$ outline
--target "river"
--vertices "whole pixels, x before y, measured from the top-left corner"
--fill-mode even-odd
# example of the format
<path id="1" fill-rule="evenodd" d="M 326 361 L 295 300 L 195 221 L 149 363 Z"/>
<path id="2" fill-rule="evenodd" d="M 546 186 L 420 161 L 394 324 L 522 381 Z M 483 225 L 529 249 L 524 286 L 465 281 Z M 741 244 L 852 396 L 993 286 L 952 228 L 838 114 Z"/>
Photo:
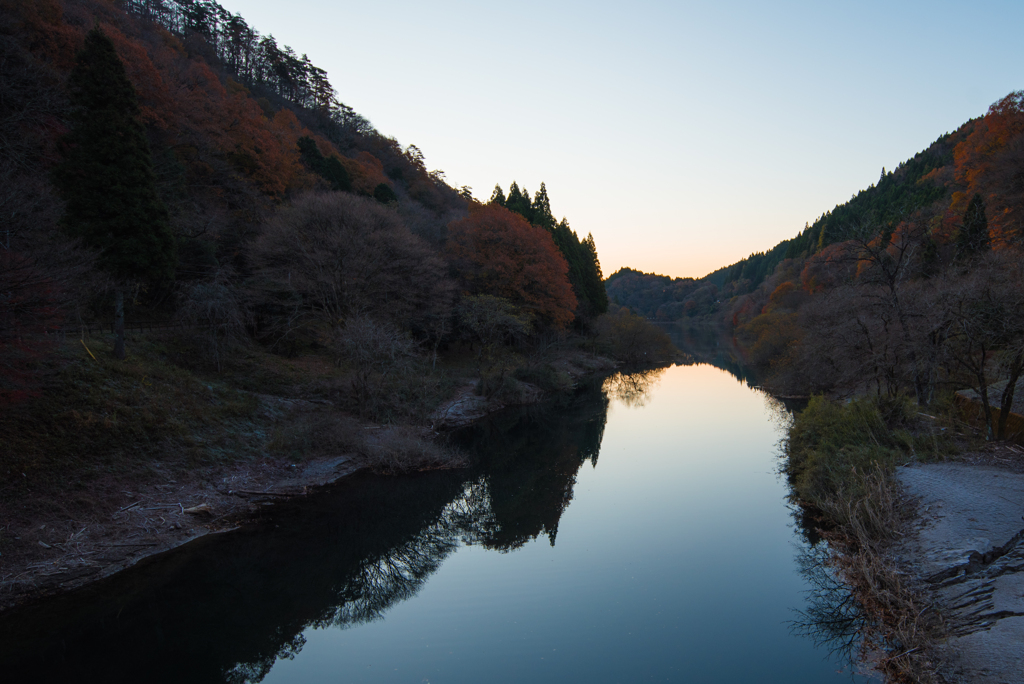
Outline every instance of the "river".
<path id="1" fill-rule="evenodd" d="M 0 616 L 0 669 L 5 681 L 200 682 L 325 682 L 464 683 L 581 682 L 808 683 L 869 681 L 851 672 L 847 649 L 854 642 L 857 615 L 849 613 L 842 588 L 818 564 L 820 548 L 787 502 L 786 482 L 777 475 L 778 442 L 787 416 L 783 406 L 730 372 L 704 363 L 597 381 L 548 404 L 499 414 L 453 437 L 475 456 L 472 469 L 399 477 L 355 476 L 296 505 L 281 507 L 263 526 L 200 539 L 92 586 Z"/>

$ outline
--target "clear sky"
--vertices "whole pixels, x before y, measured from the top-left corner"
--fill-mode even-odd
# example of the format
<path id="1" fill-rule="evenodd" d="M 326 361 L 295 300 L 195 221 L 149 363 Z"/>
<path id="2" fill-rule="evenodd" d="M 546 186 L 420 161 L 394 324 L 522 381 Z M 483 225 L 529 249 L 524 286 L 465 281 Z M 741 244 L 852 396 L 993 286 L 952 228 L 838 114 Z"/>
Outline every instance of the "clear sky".
<path id="1" fill-rule="evenodd" d="M 513 179 L 533 193 L 545 181 L 556 217 L 564 216 L 581 236 L 594 233 L 605 276 L 624 266 L 676 276 L 700 276 L 793 236 L 816 217 L 877 180 L 883 166 L 891 169 L 1013 90 L 1024 89 L 1024 3 L 1019 0 L 830 2 L 826 1 L 610 2 L 349 2 L 341 0 L 219 0 L 224 7 L 326 70 L 341 99 L 403 145 L 413 143 L 423 151 L 428 169 L 443 169 L 450 184 L 471 186 L 477 198 L 486 201 L 497 182 L 506 190 Z"/>

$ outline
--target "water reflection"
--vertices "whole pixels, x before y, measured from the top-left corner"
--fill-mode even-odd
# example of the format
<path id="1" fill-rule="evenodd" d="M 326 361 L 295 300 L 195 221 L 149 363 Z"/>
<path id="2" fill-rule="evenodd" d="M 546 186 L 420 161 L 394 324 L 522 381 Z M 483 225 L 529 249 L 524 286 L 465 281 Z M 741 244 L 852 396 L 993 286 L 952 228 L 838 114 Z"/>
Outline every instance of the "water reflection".
<path id="1" fill-rule="evenodd" d="M 805 609 L 793 609 L 797 616 L 790 624 L 794 633 L 808 639 L 818 647 L 827 650 L 835 661 L 845 664 L 854 678 L 861 633 L 866 625 L 864 616 L 846 584 L 837 577 L 830 564 L 830 549 L 821 534 L 822 519 L 818 511 L 794 504 L 791 509 L 794 527 L 800 539 L 795 560 L 807 587 Z M 742 354 L 733 338 L 723 331 L 712 326 L 677 323 L 665 327 L 676 346 L 696 362 L 714 366 L 729 373 L 748 386 L 759 389 L 759 381 L 755 373 L 745 365 Z M 774 397 L 763 390 L 767 416 L 783 435 L 791 423 L 793 415 L 806 406 L 806 400 Z"/>
<path id="2" fill-rule="evenodd" d="M 720 444 L 722 439 L 694 436 L 719 411 L 707 390 L 690 390 L 690 401 L 709 410 L 697 425 L 678 432 L 680 400 L 649 404 L 652 389 L 662 383 L 659 396 L 668 396 L 691 381 L 661 370 L 599 380 L 546 405 L 504 412 L 452 437 L 475 457 L 467 470 L 388 478 L 359 475 L 296 505 L 276 509 L 259 528 L 206 538 L 78 592 L 0 616 L 0 671 L 7 681 L 76 681 L 133 682 L 260 682 L 278 662 L 315 650 L 311 628 L 348 628 L 378 621 L 417 592 L 461 545 L 510 552 L 542 537 L 554 547 L 560 524 L 576 532 L 559 543 L 559 552 L 599 545 L 606 530 L 624 527 L 608 537 L 623 545 L 614 558 L 585 555 L 583 565 L 609 589 L 576 603 L 559 604 L 558 611 L 583 610 L 592 624 L 631 601 L 651 606 L 643 615 L 654 625 L 650 634 L 625 649 L 631 655 L 645 648 L 665 662 L 643 659 L 644 664 L 668 673 L 707 667 L 700 681 L 715 681 L 714 660 L 683 662 L 677 652 L 698 640 L 719 603 L 700 613 L 704 591 L 672 593 L 682 572 L 704 588 L 700 567 L 684 549 L 705 549 L 719 537 L 730 540 L 726 547 L 755 545 L 756 540 L 739 541 L 740 526 L 668 524 L 709 515 L 705 502 L 686 515 L 669 506 L 662 517 L 631 517 L 627 509 L 639 504 L 624 495 L 632 488 L 644 499 L 695 499 L 718 477 L 734 485 L 738 475 L 711 469 L 720 460 L 682 453 L 692 444 Z M 849 655 L 857 625 L 848 600 L 815 553 L 825 546 L 806 543 L 798 562 L 813 593 L 793 629 Z M 668 414 L 672 448 L 660 461 L 645 454 L 625 454 L 639 439 L 618 423 L 619 459 L 610 456 L 600 472 L 580 472 L 586 462 L 596 469 L 611 400 L 648 410 L 619 413 L 640 426 L 653 411 Z M 587 520 L 604 520 L 584 529 L 564 515 L 582 480 L 591 488 L 602 471 L 618 473 Z M 650 584 L 653 596 L 633 576 L 644 569 L 643 558 L 664 539 L 669 541 L 652 556 L 673 569 L 668 585 Z M 746 553 L 725 559 L 714 575 L 731 575 L 750 564 Z M 630 632 L 604 634 L 596 630 L 594 644 L 629 643 Z M 731 581 L 730 596 L 744 583 L 759 597 L 758 574 Z M 635 589 L 595 609 L 593 596 L 610 596 L 624 587 Z M 761 626 L 742 647 L 766 648 Z M 743 505 L 730 504 L 711 517 L 727 519 Z M 564 586 L 568 596 L 581 587 L 579 572 Z M 530 557 L 541 546 L 535 545 L 502 562 Z M 666 605 L 675 605 L 683 618 L 661 615 Z M 775 418 L 782 421 L 785 410 L 770 402 Z M 676 482 L 667 496 L 657 484 Z M 722 633 L 739 638 L 730 621 Z M 626 657 L 622 668 L 641 667 Z M 587 620 L 571 623 L 586 632 Z M 726 395 L 740 390 L 727 382 Z M 747 611 L 749 604 L 725 609 Z M 635 615 L 627 610 L 620 623 Z M 544 681 L 566 681 L 553 675 Z"/>
<path id="3" fill-rule="evenodd" d="M 759 386 L 760 380 L 753 370 L 746 365 L 741 351 L 734 338 L 727 332 L 715 326 L 680 322 L 663 325 L 665 330 L 679 349 L 692 358 L 694 362 L 712 365 L 728 372 L 742 382 L 752 387 Z"/>
<path id="4" fill-rule="evenodd" d="M 847 585 L 838 578 L 831 562 L 831 553 L 825 541 L 812 544 L 805 544 L 800 547 L 796 559 L 801 573 L 808 585 L 806 608 L 795 611 L 798 617 L 791 624 L 794 633 L 811 640 L 816 646 L 827 650 L 835 660 L 847 664 L 852 674 L 856 669 L 863 630 L 867 627 L 867 621 L 859 605 L 854 599 Z"/>
<path id="5" fill-rule="evenodd" d="M 278 659 L 294 657 L 304 645 L 303 631 L 310 627 L 349 627 L 381 619 L 388 609 L 413 596 L 460 544 L 478 544 L 502 551 L 513 550 L 544 533 L 554 546 L 560 518 L 572 499 L 577 471 L 588 460 L 596 467 L 609 401 L 597 382 L 552 404 L 503 413 L 454 437 L 476 455 L 476 466 L 467 470 L 386 479 L 359 475 L 298 505 L 277 510 L 260 528 L 206 538 L 77 592 L 5 614 L 0 621 L 0 670 L 8 681 L 77 681 L 85 671 L 97 682 L 138 681 L 140 672 L 153 682 L 259 682 Z"/>
<path id="6" fill-rule="evenodd" d="M 625 373 L 616 373 L 605 380 L 603 388 L 608 396 L 631 408 L 640 408 L 646 406 L 652 391 L 665 372 L 665 368 L 658 368 Z"/>

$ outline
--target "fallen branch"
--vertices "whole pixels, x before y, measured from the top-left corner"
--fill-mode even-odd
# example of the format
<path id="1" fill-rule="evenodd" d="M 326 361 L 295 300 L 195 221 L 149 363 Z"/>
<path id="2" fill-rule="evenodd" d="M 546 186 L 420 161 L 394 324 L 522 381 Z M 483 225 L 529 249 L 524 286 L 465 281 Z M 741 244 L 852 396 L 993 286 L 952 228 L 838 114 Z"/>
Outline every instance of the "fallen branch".
<path id="1" fill-rule="evenodd" d="M 98 546 L 105 547 L 131 547 L 154 546 L 158 546 L 158 543 L 113 543 L 109 544 L 98 544 Z"/>
<path id="2" fill-rule="evenodd" d="M 293 497 L 302 496 L 302 494 L 279 493 L 271 492 L 260 492 L 245 490 L 234 490 L 229 493 L 232 494 L 241 494 L 259 496 Z"/>

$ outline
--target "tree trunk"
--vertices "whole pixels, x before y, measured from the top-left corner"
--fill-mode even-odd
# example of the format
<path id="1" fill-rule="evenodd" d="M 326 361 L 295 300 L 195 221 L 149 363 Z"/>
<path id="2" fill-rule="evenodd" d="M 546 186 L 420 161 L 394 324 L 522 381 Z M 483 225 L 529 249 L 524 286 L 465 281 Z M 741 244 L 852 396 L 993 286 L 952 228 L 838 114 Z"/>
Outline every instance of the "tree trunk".
<path id="1" fill-rule="evenodd" d="M 994 441 L 995 435 L 988 393 L 988 383 L 984 373 L 984 363 L 985 355 L 983 352 L 982 359 L 981 369 L 976 375 L 979 386 L 977 389 L 982 403 L 986 429 L 986 441 Z"/>
<path id="2" fill-rule="evenodd" d="M 1024 350 L 1017 353 L 1010 365 L 1009 374 L 1007 384 L 1002 393 L 1000 406 L 1001 412 L 999 417 L 997 431 L 998 439 L 1002 440 L 1006 439 L 1006 426 L 1013 403 L 1016 383 L 1024 370 Z"/>
<path id="3" fill-rule="evenodd" d="M 124 297 L 123 288 L 119 286 L 115 290 L 115 321 L 114 319 L 115 334 L 114 355 L 116 359 L 121 360 L 125 358 L 124 312 Z"/>

